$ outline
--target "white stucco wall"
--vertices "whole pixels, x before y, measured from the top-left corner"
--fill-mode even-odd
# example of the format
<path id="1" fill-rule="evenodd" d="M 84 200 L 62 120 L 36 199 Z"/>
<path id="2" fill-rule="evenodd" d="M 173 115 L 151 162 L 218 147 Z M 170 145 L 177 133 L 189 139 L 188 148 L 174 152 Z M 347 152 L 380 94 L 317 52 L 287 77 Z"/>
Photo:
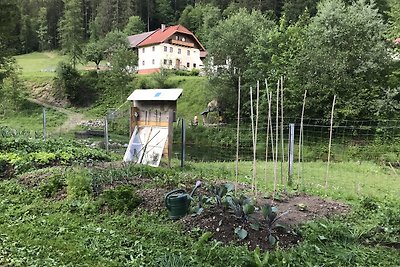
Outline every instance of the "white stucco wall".
<path id="1" fill-rule="evenodd" d="M 194 68 L 199 69 L 204 68 L 203 63 L 200 59 L 200 50 L 196 48 L 191 48 L 163 43 L 161 44 L 144 47 L 139 48 L 138 53 L 139 62 L 138 63 L 138 69 L 141 70 L 157 68 L 175 68 L 177 59 L 181 60 L 180 61 L 180 68 L 190 70 Z M 168 51 L 164 52 L 164 47 L 166 47 Z M 182 51 L 179 55 L 179 48 Z M 190 55 L 187 54 L 189 49 Z M 167 60 L 165 65 L 164 60 Z M 189 62 L 189 67 L 186 66 Z"/>

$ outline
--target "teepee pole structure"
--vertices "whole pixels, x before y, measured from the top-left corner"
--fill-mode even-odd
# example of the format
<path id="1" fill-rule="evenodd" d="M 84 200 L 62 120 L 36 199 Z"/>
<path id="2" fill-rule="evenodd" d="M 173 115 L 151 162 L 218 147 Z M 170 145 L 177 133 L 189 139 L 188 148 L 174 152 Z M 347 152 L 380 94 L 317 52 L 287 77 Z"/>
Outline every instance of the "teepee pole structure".
<path id="1" fill-rule="evenodd" d="M 253 98 L 253 91 L 251 86 L 250 88 L 250 103 L 251 121 L 252 136 L 253 152 L 253 163 L 252 178 L 251 189 L 254 193 L 254 185 L 255 171 L 254 167 L 255 157 L 255 132 L 254 117 Z"/>
<path id="2" fill-rule="evenodd" d="M 334 109 L 336 100 L 336 95 L 334 95 L 334 97 L 333 101 L 331 114 L 330 127 L 330 134 L 329 141 L 328 154 L 327 167 L 325 181 L 325 188 L 329 187 L 328 186 L 329 172 L 330 159 L 331 149 L 332 140 L 333 124 Z"/>
<path id="3" fill-rule="evenodd" d="M 237 120 L 237 134 L 236 139 L 237 137 L 236 144 L 236 168 L 235 174 L 236 178 L 235 189 L 235 196 L 237 192 L 237 187 L 239 182 L 238 178 L 239 170 L 239 138 L 240 120 L 240 108 L 241 100 L 240 102 L 241 94 L 241 78 L 239 73 L 238 84 L 238 93 Z"/>
<path id="4" fill-rule="evenodd" d="M 304 93 L 302 109 L 300 127 L 299 140 L 299 144 L 298 163 L 298 181 L 300 178 L 301 167 L 302 161 L 302 155 L 303 137 L 303 124 L 305 107 L 307 92 L 307 90 L 306 89 Z M 303 174 L 302 177 L 302 186 L 304 186 Z"/>

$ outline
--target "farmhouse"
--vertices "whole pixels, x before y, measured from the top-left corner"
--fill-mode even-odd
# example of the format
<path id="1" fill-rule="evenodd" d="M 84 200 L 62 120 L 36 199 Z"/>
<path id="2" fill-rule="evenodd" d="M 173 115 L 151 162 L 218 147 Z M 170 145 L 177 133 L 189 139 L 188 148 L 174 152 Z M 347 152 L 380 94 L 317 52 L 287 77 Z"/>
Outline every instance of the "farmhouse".
<path id="1" fill-rule="evenodd" d="M 129 36 L 128 39 L 131 48 L 135 49 L 138 54 L 138 74 L 145 74 L 157 72 L 162 68 L 167 69 L 176 69 L 189 70 L 196 69 L 201 70 L 204 66 L 203 61 L 207 54 L 206 50 L 193 33 L 183 26 L 181 25 L 177 25 L 166 27 L 163 23 L 160 28 L 156 30 L 135 35 Z"/>

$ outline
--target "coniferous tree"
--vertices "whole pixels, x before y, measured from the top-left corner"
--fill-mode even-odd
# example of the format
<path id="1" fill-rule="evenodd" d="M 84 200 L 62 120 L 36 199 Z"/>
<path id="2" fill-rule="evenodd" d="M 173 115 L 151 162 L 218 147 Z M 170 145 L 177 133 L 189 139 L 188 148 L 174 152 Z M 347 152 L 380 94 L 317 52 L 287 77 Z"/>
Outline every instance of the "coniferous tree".
<path id="1" fill-rule="evenodd" d="M 123 32 L 127 35 L 133 35 L 138 34 L 145 31 L 145 27 L 146 28 L 144 23 L 140 18 L 139 16 L 131 16 L 126 26 L 125 27 Z"/>
<path id="2" fill-rule="evenodd" d="M 46 7 L 41 7 L 39 12 L 38 19 L 38 28 L 36 31 L 37 37 L 38 35 L 39 45 L 39 50 L 41 51 L 45 50 L 49 48 L 49 39 L 48 32 L 47 15 L 47 11 Z"/>
<path id="3" fill-rule="evenodd" d="M 80 60 L 82 56 L 82 51 L 81 47 L 83 40 L 83 33 L 82 22 L 80 0 L 64 0 L 65 6 L 64 15 L 60 23 L 59 29 L 61 45 L 64 52 L 70 56 L 71 62 L 74 68 Z"/>
<path id="4" fill-rule="evenodd" d="M 46 2 L 47 10 L 48 32 L 49 36 L 50 48 L 53 49 L 59 48 L 60 42 L 58 27 L 59 27 L 59 22 L 62 16 L 64 8 L 64 4 L 63 0 L 49 0 Z"/>
<path id="5" fill-rule="evenodd" d="M 170 24 L 174 23 L 174 12 L 171 6 L 171 2 L 168 0 L 156 0 L 155 3 L 156 3 L 155 10 L 156 17 L 158 22 L 161 24 L 161 23 Z"/>

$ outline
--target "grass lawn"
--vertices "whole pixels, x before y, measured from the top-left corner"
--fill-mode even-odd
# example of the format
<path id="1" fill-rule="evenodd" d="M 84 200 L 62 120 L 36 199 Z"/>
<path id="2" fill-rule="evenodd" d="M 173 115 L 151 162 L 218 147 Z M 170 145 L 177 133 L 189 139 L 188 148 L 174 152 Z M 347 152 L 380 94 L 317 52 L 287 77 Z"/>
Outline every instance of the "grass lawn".
<path id="1" fill-rule="evenodd" d="M 43 110 L 41 106 L 33 103 L 27 102 L 24 110 L 11 116 L 0 116 L 0 126 L 6 126 L 10 127 L 14 129 L 26 131 L 34 133 L 35 131 L 39 134 L 43 133 Z M 56 135 L 58 134 L 56 129 L 63 124 L 67 117 L 66 115 L 60 112 L 56 111 L 52 109 L 46 109 L 46 129 L 48 134 L 51 135 L 51 134 Z"/>
<path id="2" fill-rule="evenodd" d="M 23 78 L 28 80 L 44 78 L 50 78 L 54 77 L 56 68 L 58 63 L 63 60 L 67 60 L 67 57 L 60 54 L 56 51 L 51 51 L 47 52 L 36 52 L 28 54 L 21 55 L 15 56 L 17 63 L 21 68 L 21 75 Z"/>
<path id="3" fill-rule="evenodd" d="M 68 56 L 60 54 L 58 51 L 49 51 L 47 52 L 34 52 L 29 54 L 19 55 L 14 57 L 21 68 L 21 77 L 26 80 L 34 82 L 43 82 L 49 80 L 55 76 L 55 71 L 59 62 L 64 61 L 68 61 Z M 80 70 L 96 68 L 94 62 L 90 62 L 86 64 L 78 64 L 77 68 Z"/>
<path id="4" fill-rule="evenodd" d="M 172 83 L 177 84 L 178 87 L 183 89 L 182 97 L 178 99 L 177 113 L 177 117 L 186 119 L 188 122 L 193 120 L 194 116 L 197 115 L 200 123 L 201 117 L 200 113 L 206 109 L 208 104 L 212 99 L 208 86 L 208 82 L 207 77 L 180 76 L 179 76 L 171 76 L 168 81 Z"/>
<path id="5" fill-rule="evenodd" d="M 293 189 L 306 192 L 324 197 L 328 197 L 345 201 L 356 201 L 361 197 L 367 196 L 379 198 L 384 196 L 395 198 L 400 196 L 400 175 L 395 173 L 388 167 L 383 166 L 370 162 L 337 162 L 330 165 L 328 184 L 328 189 L 325 188 L 326 166 L 326 162 L 307 162 L 302 164 L 302 171 L 300 177 L 298 177 L 298 164 L 294 165 Z M 213 163 L 193 163 L 196 169 L 206 172 L 214 172 L 218 173 L 220 177 L 226 177 L 226 180 L 235 181 L 235 162 L 215 162 Z M 257 184 L 260 190 L 264 192 L 269 192 L 273 191 L 274 169 L 273 163 L 269 162 L 265 171 L 265 162 L 257 162 Z M 240 162 L 239 167 L 239 182 L 251 184 L 252 174 L 252 162 Z M 283 166 L 283 175 L 281 176 L 281 168 L 279 162 L 277 170 L 277 175 L 278 189 L 283 189 L 285 184 L 281 183 L 281 177 L 287 178 L 287 165 Z"/>
<path id="6" fill-rule="evenodd" d="M 114 213 L 99 211 L 98 197 L 85 194 L 78 197 L 69 196 L 70 192 L 83 189 L 85 183 L 76 179 L 66 183 L 68 198 L 59 200 L 45 197 L 42 192 L 48 192 L 51 185 L 57 185 L 44 180 L 42 184 L 32 188 L 23 187 L 16 179 L 0 182 L 0 193 L 2 197 L 0 204 L 0 264 L 7 266 L 217 266 L 400 266 L 400 255 L 397 249 L 381 245 L 386 243 L 398 244 L 400 227 L 398 216 L 400 209 L 398 198 L 400 187 L 399 179 L 387 169 L 372 163 L 333 163 L 331 170 L 330 190 L 323 189 L 325 166 L 322 162 L 304 164 L 304 190 L 312 194 L 350 201 L 354 209 L 349 215 L 338 218 L 324 219 L 311 222 L 297 229 L 303 239 L 300 244 L 290 249 L 285 250 L 278 248 L 260 255 L 266 259 L 264 264 L 257 262 L 257 252 L 248 251 L 245 246 L 230 245 L 226 246 L 205 237 L 200 229 L 194 229 L 190 232 L 185 231 L 180 222 L 172 222 L 167 218 L 165 210 L 160 212 L 149 211 L 145 209 L 135 210 L 131 213 L 118 212 Z M 234 163 L 188 163 L 184 169 L 177 167 L 169 169 L 134 166 L 104 169 L 93 174 L 93 181 L 105 181 L 103 176 L 108 179 L 122 181 L 128 177 L 142 177 L 150 179 L 143 187 L 135 187 L 139 190 L 151 190 L 167 184 L 182 188 L 181 183 L 199 179 L 205 181 L 234 180 Z M 249 184 L 251 172 L 251 162 L 242 162 L 240 166 L 240 180 Z M 267 186 L 260 182 L 260 189 L 266 194 L 270 193 L 271 177 Z M 259 162 L 257 170 L 259 174 L 263 173 L 264 163 Z M 49 169 L 36 174 L 39 178 L 42 173 L 54 173 L 58 171 Z M 361 190 L 356 189 L 355 183 L 361 183 Z"/>

